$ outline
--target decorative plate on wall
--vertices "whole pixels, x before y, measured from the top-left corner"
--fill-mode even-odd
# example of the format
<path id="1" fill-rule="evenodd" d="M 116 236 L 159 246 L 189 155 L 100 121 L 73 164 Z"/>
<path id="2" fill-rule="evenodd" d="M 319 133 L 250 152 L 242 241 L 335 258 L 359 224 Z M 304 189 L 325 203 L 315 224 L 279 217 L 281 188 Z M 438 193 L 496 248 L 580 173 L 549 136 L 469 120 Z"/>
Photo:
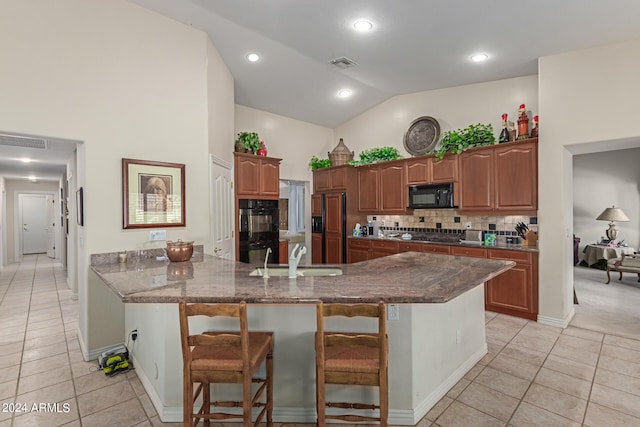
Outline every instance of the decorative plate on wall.
<path id="1" fill-rule="evenodd" d="M 434 149 L 439 137 L 440 129 L 439 123 L 435 118 L 428 116 L 424 116 L 418 118 L 412 122 L 404 136 L 404 147 L 409 153 L 415 156 L 422 155 Z"/>

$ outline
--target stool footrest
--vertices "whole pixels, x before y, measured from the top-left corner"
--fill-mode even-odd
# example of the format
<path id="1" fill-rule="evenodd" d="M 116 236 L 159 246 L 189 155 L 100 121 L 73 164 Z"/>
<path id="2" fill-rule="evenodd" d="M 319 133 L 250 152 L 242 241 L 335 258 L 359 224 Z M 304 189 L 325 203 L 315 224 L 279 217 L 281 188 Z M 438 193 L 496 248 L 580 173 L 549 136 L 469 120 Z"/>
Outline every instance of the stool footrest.
<path id="1" fill-rule="evenodd" d="M 326 402 L 326 406 L 329 407 L 334 407 L 348 409 L 379 409 L 380 407 L 379 405 L 371 404 L 354 403 L 338 402 Z"/>
<path id="2" fill-rule="evenodd" d="M 347 415 L 325 415 L 325 419 L 337 419 L 341 420 L 354 422 L 363 421 L 380 421 L 380 418 L 376 417 L 370 417 L 358 415 L 353 415 L 349 414 Z"/>

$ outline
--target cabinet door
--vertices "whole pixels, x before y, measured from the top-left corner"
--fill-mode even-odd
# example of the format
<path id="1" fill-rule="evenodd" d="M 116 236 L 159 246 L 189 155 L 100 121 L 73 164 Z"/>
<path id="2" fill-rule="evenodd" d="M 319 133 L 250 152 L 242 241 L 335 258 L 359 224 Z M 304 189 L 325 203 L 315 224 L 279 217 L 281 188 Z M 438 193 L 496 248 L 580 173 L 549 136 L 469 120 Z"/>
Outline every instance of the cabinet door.
<path id="1" fill-rule="evenodd" d="M 240 157 L 236 157 L 236 190 L 238 195 L 259 195 L 260 191 L 260 184 L 259 186 L 260 179 L 259 158 L 256 156 L 255 158 L 249 157 L 250 158 Z"/>
<path id="2" fill-rule="evenodd" d="M 405 213 L 407 204 L 406 201 L 407 194 L 405 180 L 405 168 L 403 164 L 399 163 L 395 163 L 390 165 L 380 165 L 380 213 Z"/>
<path id="3" fill-rule="evenodd" d="M 340 167 L 335 169 L 330 169 L 330 186 L 332 190 L 337 190 L 346 189 L 347 185 L 347 169 L 343 167 Z"/>
<path id="4" fill-rule="evenodd" d="M 260 194 L 265 195 L 279 196 L 279 164 L 274 162 L 270 162 L 265 160 L 261 160 L 260 169 Z"/>
<path id="5" fill-rule="evenodd" d="M 376 212 L 380 209 L 379 194 L 380 170 L 378 166 L 364 166 L 357 169 L 358 183 L 358 210 L 362 212 Z"/>
<path id="6" fill-rule="evenodd" d="M 320 169 L 313 171 L 313 177 L 314 193 L 322 192 L 331 189 L 331 183 L 330 170 L 325 168 L 324 169 Z"/>
<path id="7" fill-rule="evenodd" d="M 531 269 L 531 265 L 517 264 L 511 269 L 490 280 L 486 284 L 486 307 L 488 310 L 495 309 L 503 309 L 526 313 L 530 313 L 532 308 Z"/>
<path id="8" fill-rule="evenodd" d="M 407 185 L 424 184 L 431 182 L 431 166 L 433 162 L 433 157 L 417 157 L 406 161 L 406 169 Z"/>
<path id="9" fill-rule="evenodd" d="M 322 244 L 322 233 L 312 233 L 312 264 L 322 264 L 322 253 L 323 249 Z M 283 263 L 282 259 L 280 263 Z"/>
<path id="10" fill-rule="evenodd" d="M 322 214 L 322 195 L 320 194 L 315 194 L 313 195 L 312 196 L 312 211 L 311 215 L 314 216 L 321 216 Z"/>
<path id="11" fill-rule="evenodd" d="M 432 162 L 431 182 L 436 183 L 441 183 L 458 182 L 458 155 L 447 155 L 441 161 L 436 161 L 435 158 L 431 158 Z"/>
<path id="12" fill-rule="evenodd" d="M 379 241 L 373 240 L 371 243 L 370 259 L 373 259 L 395 254 L 398 253 L 399 248 L 397 242 L 389 241 Z"/>
<path id="13" fill-rule="evenodd" d="M 342 253 L 342 236 L 334 234 L 326 234 L 325 239 L 326 246 L 325 251 L 325 256 L 327 264 L 340 264 L 343 262 Z"/>
<path id="14" fill-rule="evenodd" d="M 353 245 L 349 244 L 349 250 L 347 259 L 348 263 L 354 263 L 369 260 L 370 251 L 368 247 L 366 246 Z"/>
<path id="15" fill-rule="evenodd" d="M 327 194 L 325 197 L 325 233 L 330 234 L 342 234 L 342 201 L 341 194 Z"/>
<path id="16" fill-rule="evenodd" d="M 489 150 L 476 149 L 465 152 L 460 155 L 460 210 L 471 210 L 490 211 L 494 209 L 494 202 L 493 198 L 494 192 L 494 169 L 493 152 Z"/>
<path id="17" fill-rule="evenodd" d="M 511 146 L 497 147 L 494 152 L 495 158 L 495 207 L 497 211 L 537 211 L 537 145 L 534 141 Z"/>

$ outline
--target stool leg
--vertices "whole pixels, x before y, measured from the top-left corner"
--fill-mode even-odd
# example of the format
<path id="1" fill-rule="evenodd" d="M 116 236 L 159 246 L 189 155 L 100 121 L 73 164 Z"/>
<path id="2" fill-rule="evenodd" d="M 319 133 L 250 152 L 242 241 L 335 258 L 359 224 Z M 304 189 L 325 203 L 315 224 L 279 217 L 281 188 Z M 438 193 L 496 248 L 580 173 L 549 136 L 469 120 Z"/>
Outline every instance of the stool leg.
<path id="1" fill-rule="evenodd" d="M 388 413 L 389 409 L 388 404 L 388 377 L 386 372 L 381 375 L 380 382 L 379 394 L 380 402 L 380 427 L 387 427 L 388 419 Z"/>
<path id="2" fill-rule="evenodd" d="M 317 368 L 316 371 L 316 399 L 317 419 L 317 423 L 318 427 L 325 427 L 325 413 L 326 409 L 325 404 L 325 392 L 324 373 L 321 369 Z"/>
<path id="3" fill-rule="evenodd" d="M 606 271 L 607 275 L 607 280 L 606 284 L 609 284 L 610 282 L 610 270 L 608 267 Z"/>
<path id="4" fill-rule="evenodd" d="M 252 427 L 252 393 L 251 386 L 252 380 L 250 372 L 245 371 L 243 374 L 243 421 L 244 427 Z"/>
<path id="5" fill-rule="evenodd" d="M 189 427 L 193 426 L 193 385 L 189 373 L 185 372 L 183 376 L 183 423 L 185 427 Z"/>
<path id="6" fill-rule="evenodd" d="M 202 388 L 203 386 L 203 411 L 204 415 L 206 415 L 210 414 L 211 405 L 210 402 L 211 402 L 210 395 L 210 385 L 207 381 L 207 383 L 203 383 Z M 210 427 L 210 421 L 208 418 L 204 418 L 204 427 Z"/>
<path id="7" fill-rule="evenodd" d="M 267 426 L 270 427 L 273 425 L 272 417 L 273 407 L 273 350 L 267 355 L 266 364 L 267 386 L 267 398 L 266 396 L 267 404 Z"/>

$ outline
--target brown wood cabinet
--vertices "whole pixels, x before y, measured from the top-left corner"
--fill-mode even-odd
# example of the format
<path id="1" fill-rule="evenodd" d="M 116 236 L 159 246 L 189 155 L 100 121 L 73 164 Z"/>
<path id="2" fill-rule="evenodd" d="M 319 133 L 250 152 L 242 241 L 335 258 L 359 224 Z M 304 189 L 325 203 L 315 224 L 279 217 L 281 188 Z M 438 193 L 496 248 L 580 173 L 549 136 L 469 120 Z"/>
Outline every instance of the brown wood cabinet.
<path id="1" fill-rule="evenodd" d="M 393 161 L 374 165 L 362 166 L 358 168 L 358 209 L 360 212 L 384 214 L 397 213 L 405 213 L 407 210 L 406 171 L 406 167 L 404 161 Z"/>
<path id="2" fill-rule="evenodd" d="M 322 252 L 323 248 L 322 241 L 322 233 L 312 233 L 312 250 L 311 248 L 312 256 L 312 264 L 322 264 L 322 259 L 323 255 Z"/>
<path id="3" fill-rule="evenodd" d="M 460 166 L 460 210 L 494 211 L 494 156 L 492 147 L 484 148 L 472 149 L 462 153 L 459 158 Z"/>
<path id="4" fill-rule="evenodd" d="M 492 259 L 511 260 L 516 262 L 516 266 L 495 278 L 488 281 L 485 285 L 485 309 L 493 311 L 536 320 L 538 312 L 538 276 L 537 253 L 513 251 L 498 249 L 489 249 L 488 257 Z"/>
<path id="5" fill-rule="evenodd" d="M 536 212 L 537 208 L 537 142 L 521 142 L 513 145 L 501 145 L 495 148 L 494 154 L 495 158 L 495 210 L 499 212 L 526 211 Z"/>
<path id="6" fill-rule="evenodd" d="M 320 194 L 313 194 L 312 197 L 311 209 L 312 211 L 311 215 L 314 216 L 321 216 L 322 214 L 322 195 Z"/>
<path id="7" fill-rule="evenodd" d="M 472 211 L 488 213 L 511 214 L 534 214 L 537 210 L 537 137 L 529 140 L 512 142 L 496 145 L 471 149 L 463 153 L 459 157 L 460 178 L 459 182 L 460 196 L 459 206 L 461 211 Z"/>
<path id="8" fill-rule="evenodd" d="M 441 160 L 437 162 L 434 156 L 421 156 L 405 160 L 406 168 L 407 184 L 411 185 L 439 183 L 458 182 L 458 160 L 456 155 L 447 155 Z"/>
<path id="9" fill-rule="evenodd" d="M 234 153 L 234 158 L 235 192 L 237 198 L 279 199 L 279 165 L 282 159 L 258 156 L 252 154 L 240 153 Z"/>
<path id="10" fill-rule="evenodd" d="M 318 169 L 313 172 L 313 177 L 314 193 L 320 193 L 329 191 L 344 190 L 348 187 L 348 169 L 354 166 L 344 165 L 328 168 Z"/>
<path id="11" fill-rule="evenodd" d="M 348 262 L 353 263 L 381 257 L 401 252 L 418 251 L 440 254 L 449 254 L 453 256 L 462 256 L 516 261 L 515 267 L 485 283 L 485 309 L 533 320 L 537 320 L 538 308 L 538 254 L 534 252 L 521 251 L 505 249 L 498 249 L 440 244 L 436 244 L 355 238 L 348 238 Z"/>
<path id="12" fill-rule="evenodd" d="M 371 240 L 355 239 L 348 239 L 348 252 L 347 263 L 354 263 L 369 260 L 370 256 Z"/>
<path id="13" fill-rule="evenodd" d="M 325 194 L 325 209 L 326 213 L 325 226 L 325 258 L 327 263 L 332 264 L 337 264 L 342 263 L 343 257 L 343 239 L 346 238 L 343 234 L 342 223 L 342 198 L 341 193 Z"/>

